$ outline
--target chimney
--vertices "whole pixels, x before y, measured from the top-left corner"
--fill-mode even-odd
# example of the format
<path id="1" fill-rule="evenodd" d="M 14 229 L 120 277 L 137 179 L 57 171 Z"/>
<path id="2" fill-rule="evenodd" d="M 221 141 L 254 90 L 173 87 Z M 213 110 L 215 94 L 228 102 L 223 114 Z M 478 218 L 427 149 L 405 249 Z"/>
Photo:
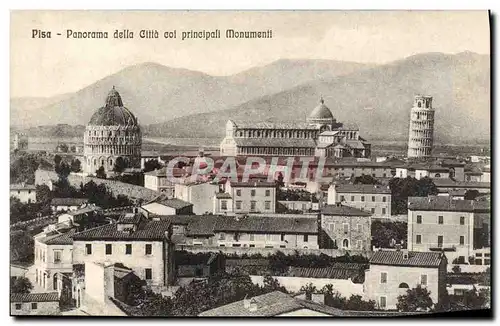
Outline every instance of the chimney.
<path id="1" fill-rule="evenodd" d="M 409 257 L 409 253 L 407 249 L 404 249 L 403 252 L 403 259 L 408 259 Z"/>
<path id="2" fill-rule="evenodd" d="M 249 296 L 247 295 L 246 294 L 243 300 L 243 304 L 245 309 L 249 309 L 250 307 L 250 303 L 251 299 L 246 298 Z"/>

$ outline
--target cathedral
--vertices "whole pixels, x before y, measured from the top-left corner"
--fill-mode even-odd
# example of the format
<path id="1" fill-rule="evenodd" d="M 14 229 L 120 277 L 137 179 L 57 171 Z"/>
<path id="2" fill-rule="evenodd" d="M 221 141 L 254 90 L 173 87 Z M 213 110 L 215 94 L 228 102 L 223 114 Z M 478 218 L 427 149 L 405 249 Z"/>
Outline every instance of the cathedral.
<path id="1" fill-rule="evenodd" d="M 120 165 L 126 168 L 140 168 L 142 136 L 140 127 L 137 119 L 130 110 L 124 107 L 120 94 L 114 88 L 109 92 L 104 106 L 100 108 L 94 113 L 86 127 L 84 138 L 84 173 L 89 174 L 95 174 L 98 169 L 102 166 L 106 173 L 112 172 L 117 162 L 121 160 Z"/>
<path id="2" fill-rule="evenodd" d="M 259 122 L 254 123 L 240 122 L 229 120 L 226 124 L 226 135 L 220 145 L 220 155 L 225 156 L 253 155 L 262 156 L 303 156 L 332 157 L 339 158 L 348 157 L 365 158 L 371 156 L 371 145 L 359 135 L 359 127 L 337 122 L 330 110 L 325 104 L 322 97 L 319 105 L 312 111 L 306 122 L 281 123 Z"/>

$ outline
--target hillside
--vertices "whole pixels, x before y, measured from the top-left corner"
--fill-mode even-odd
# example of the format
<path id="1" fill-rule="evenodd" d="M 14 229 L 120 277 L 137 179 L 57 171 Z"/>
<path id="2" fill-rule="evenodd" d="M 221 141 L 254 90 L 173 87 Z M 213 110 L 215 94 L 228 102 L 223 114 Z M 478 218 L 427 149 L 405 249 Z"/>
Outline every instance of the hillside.
<path id="1" fill-rule="evenodd" d="M 320 95 L 324 96 L 326 104 L 338 120 L 358 124 L 362 135 L 369 139 L 406 139 L 408 130 L 409 114 L 415 94 L 433 95 L 436 112 L 435 132 L 437 141 L 455 143 L 463 141 L 486 140 L 490 139 L 490 73 L 489 56 L 466 52 L 453 55 L 434 53 L 421 54 L 369 69 L 359 70 L 350 74 L 325 80 L 316 80 L 270 95 L 249 101 L 232 109 L 220 111 L 215 115 L 211 113 L 197 114 L 150 126 L 145 130 L 147 135 L 169 137 L 224 137 L 224 123 L 229 119 L 240 120 L 303 120 L 318 103 Z"/>
<path id="2" fill-rule="evenodd" d="M 59 124 L 86 124 L 95 110 L 103 105 L 107 94 L 114 85 L 120 93 L 125 105 L 136 114 L 141 125 L 165 121 L 191 114 L 211 112 L 227 109 L 265 95 L 279 92 L 302 83 L 323 78 L 327 78 L 350 73 L 359 69 L 368 68 L 372 66 L 357 63 L 322 60 L 279 60 L 268 65 L 251 69 L 232 76 L 211 76 L 200 72 L 167 67 L 156 63 L 145 63 L 131 66 L 98 81 L 73 94 L 42 100 L 17 99 L 11 101 L 11 124 L 23 127 Z"/>

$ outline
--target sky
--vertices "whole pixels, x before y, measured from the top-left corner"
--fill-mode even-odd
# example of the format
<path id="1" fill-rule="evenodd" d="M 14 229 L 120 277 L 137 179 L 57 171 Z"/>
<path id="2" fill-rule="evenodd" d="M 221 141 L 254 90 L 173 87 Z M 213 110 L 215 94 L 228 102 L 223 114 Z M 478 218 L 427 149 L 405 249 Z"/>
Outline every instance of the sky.
<path id="1" fill-rule="evenodd" d="M 12 11 L 10 29 L 10 97 L 47 97 L 77 91 L 128 66 L 145 62 L 155 62 L 168 66 L 199 71 L 213 75 L 231 75 L 253 67 L 265 65 L 279 59 L 322 59 L 377 63 L 381 64 L 400 59 L 419 53 L 430 52 L 456 53 L 468 51 L 484 54 L 490 54 L 489 23 L 487 11 L 295 11 L 250 12 L 212 11 L 198 12 L 172 11 L 168 12 L 154 11 Z M 231 39 L 207 40 L 193 39 L 181 41 L 181 31 L 216 30 L 233 29 L 243 31 L 273 31 L 273 39 Z M 69 29 L 76 31 L 108 31 L 109 39 L 67 39 L 66 34 Z M 160 39 L 139 39 L 139 32 L 143 29 L 160 31 Z M 114 30 L 126 30 L 134 32 L 134 39 L 112 39 Z M 32 38 L 33 28 L 51 32 L 51 39 Z M 177 30 L 177 39 L 163 39 L 163 32 Z"/>

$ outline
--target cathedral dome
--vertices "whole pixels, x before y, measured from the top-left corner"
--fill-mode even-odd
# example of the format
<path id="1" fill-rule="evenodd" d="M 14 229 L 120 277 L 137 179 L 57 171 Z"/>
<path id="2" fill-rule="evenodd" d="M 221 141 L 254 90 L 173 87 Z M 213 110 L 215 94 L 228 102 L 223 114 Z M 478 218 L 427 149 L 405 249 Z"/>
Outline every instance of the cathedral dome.
<path id="1" fill-rule="evenodd" d="M 130 110 L 123 106 L 122 100 L 119 94 L 114 87 L 108 94 L 106 101 L 105 106 L 100 108 L 94 113 L 89 122 L 89 125 L 104 126 L 137 126 L 137 120 Z"/>
<path id="2" fill-rule="evenodd" d="M 330 110 L 324 103 L 323 97 L 322 99 L 321 97 L 320 103 L 311 113 L 308 119 L 310 120 L 314 120 L 318 119 L 321 120 L 328 119 L 332 120 L 334 119 L 333 115 Z"/>

